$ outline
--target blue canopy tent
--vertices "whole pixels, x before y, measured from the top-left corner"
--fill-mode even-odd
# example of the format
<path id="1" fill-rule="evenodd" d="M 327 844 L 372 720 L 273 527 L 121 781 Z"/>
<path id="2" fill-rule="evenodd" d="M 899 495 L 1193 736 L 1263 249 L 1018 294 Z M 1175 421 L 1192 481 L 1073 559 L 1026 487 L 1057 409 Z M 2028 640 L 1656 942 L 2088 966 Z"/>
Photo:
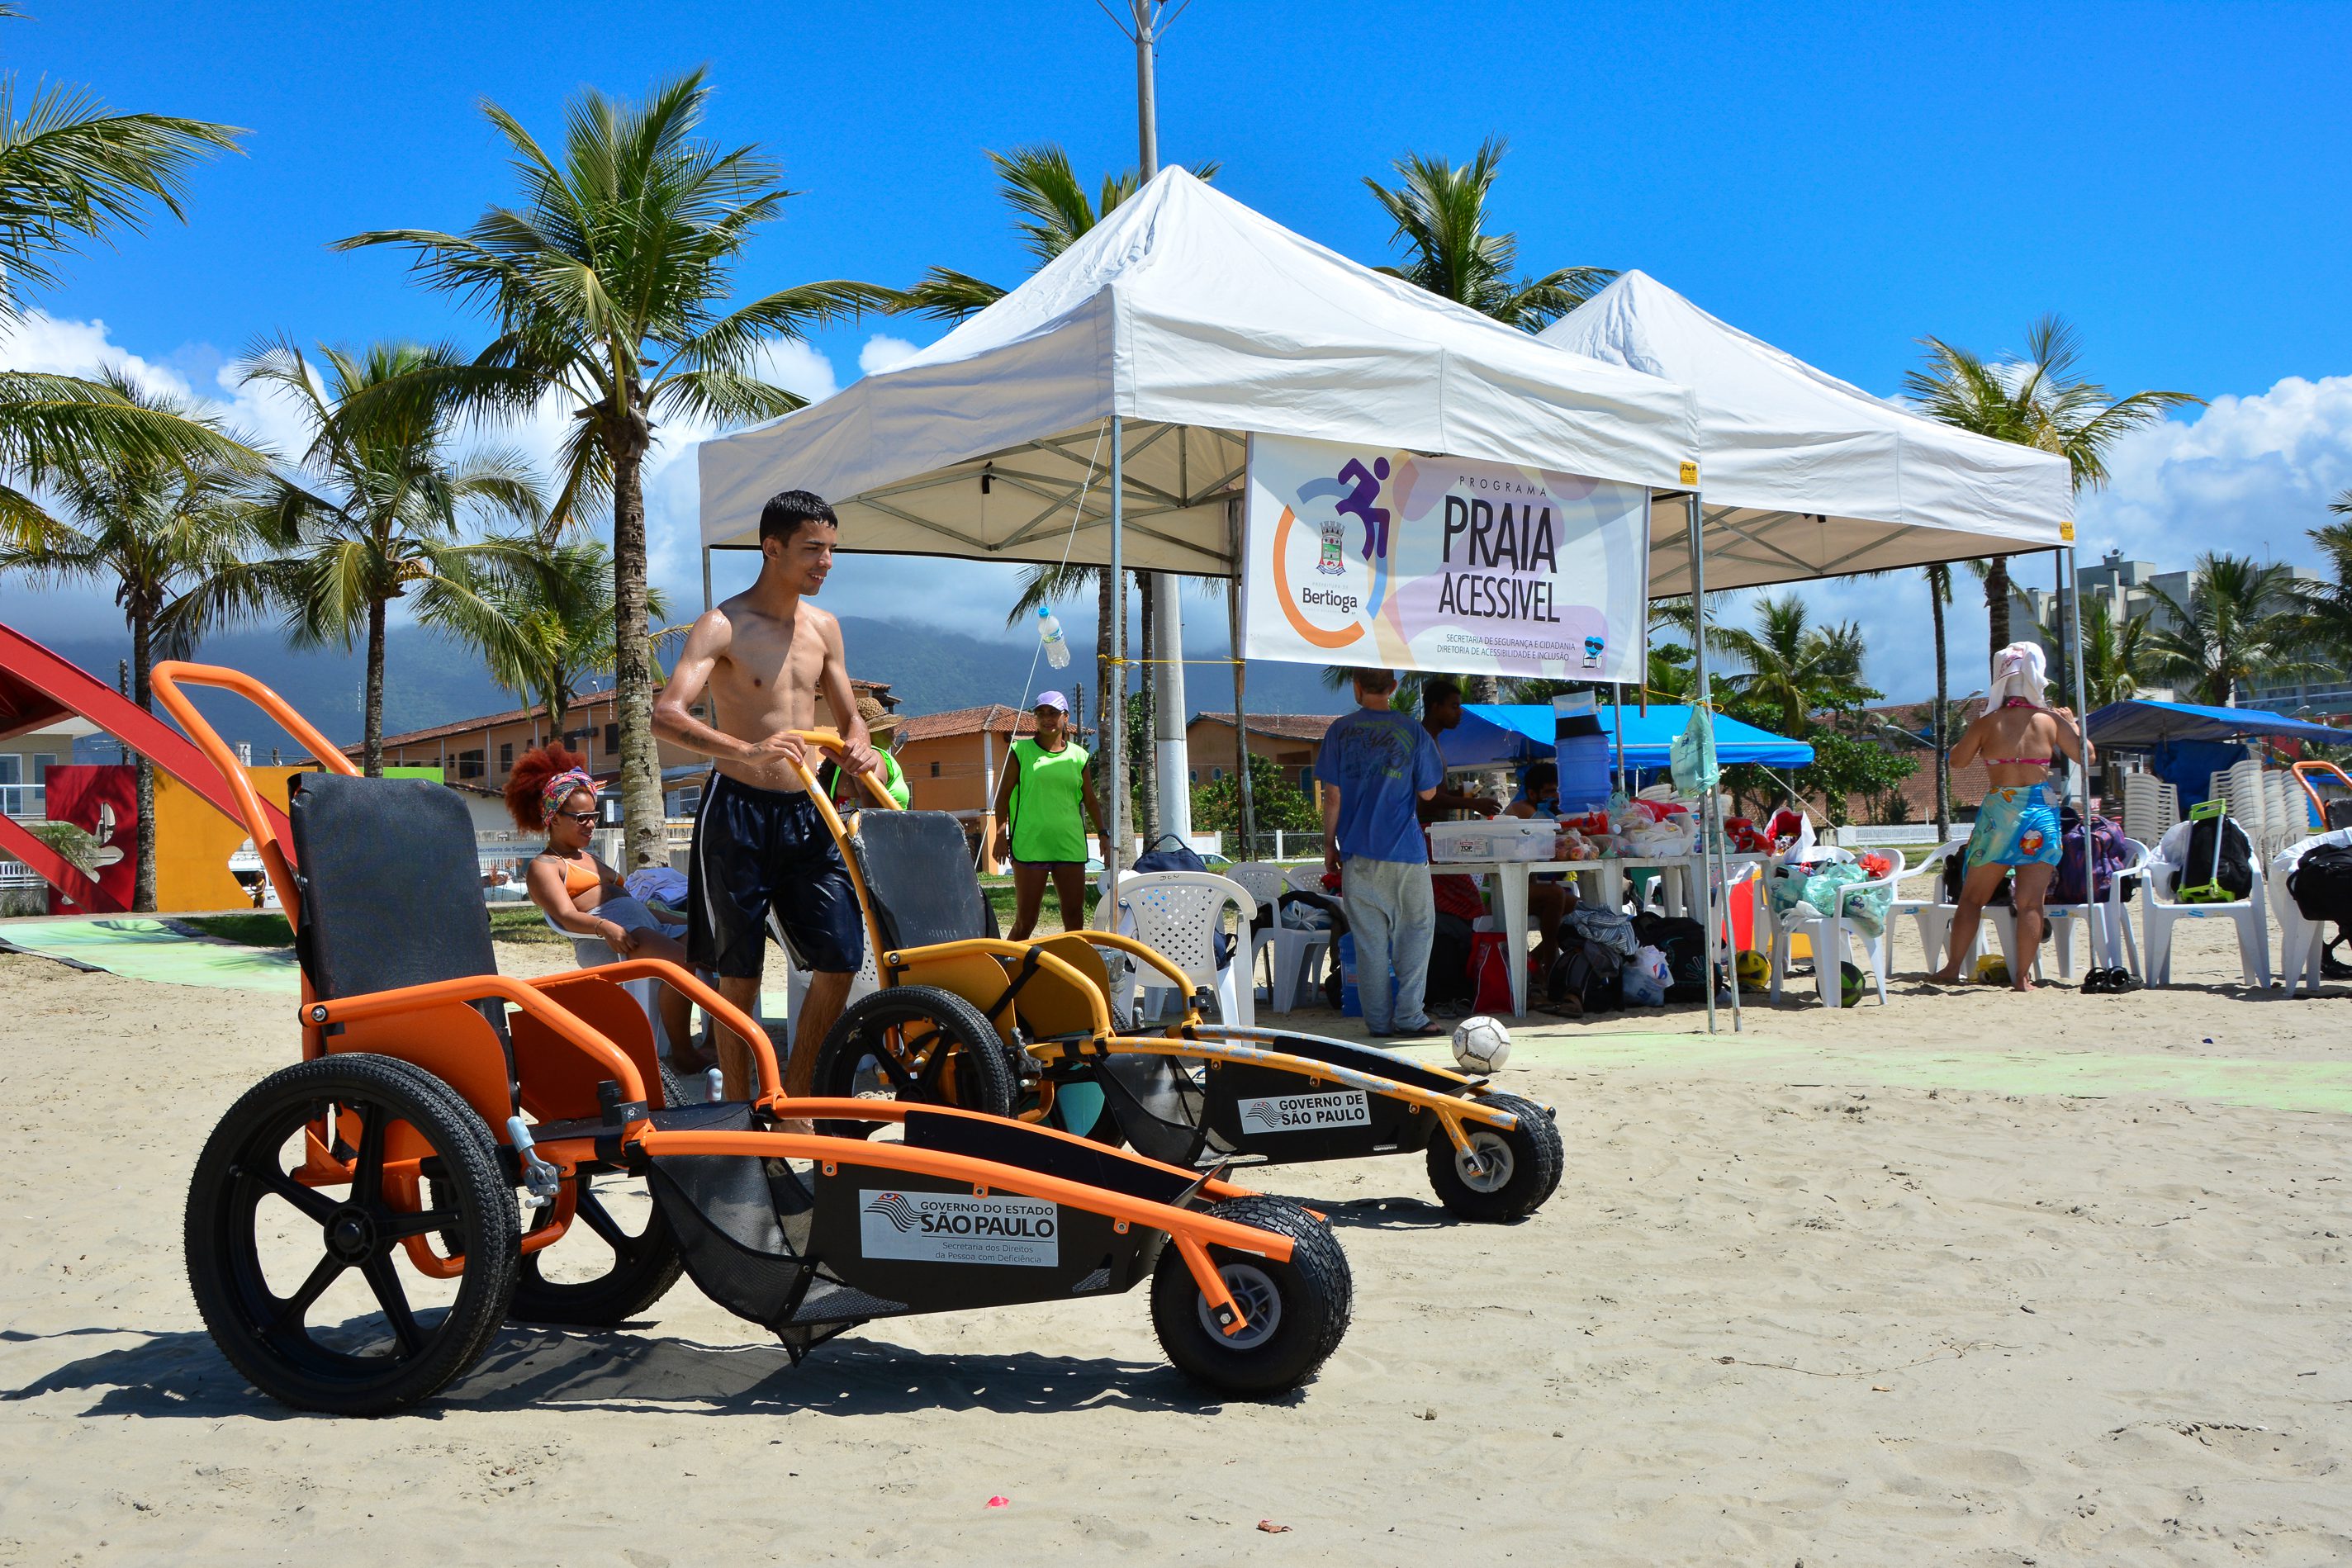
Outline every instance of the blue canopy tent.
<path id="1" fill-rule="evenodd" d="M 1462 723 L 1438 738 L 1440 755 L 1449 768 L 1521 763 L 1554 755 L 1555 714 L 1548 705 L 1464 705 Z M 1597 717 L 1612 751 L 1619 716 L 1625 725 L 1624 755 L 1628 768 L 1643 769 L 1668 767 L 1671 744 L 1687 729 L 1690 714 L 1688 706 L 1653 704 L 1645 713 L 1633 706 L 1600 706 Z M 1814 749 L 1806 742 L 1777 736 L 1717 713 L 1714 724 L 1717 758 L 1722 764 L 1758 763 L 1769 767 L 1800 768 L 1813 761 Z"/>
<path id="2" fill-rule="evenodd" d="M 2210 775 L 2246 758 L 2248 739 L 2306 739 L 2339 743 L 2347 739 L 2347 732 L 2257 708 L 2225 707 L 2139 699 L 2109 704 L 2088 715 L 2084 727 L 2094 745 L 2150 751 L 2150 771 L 2175 788 L 2183 810 L 2208 798 Z"/>

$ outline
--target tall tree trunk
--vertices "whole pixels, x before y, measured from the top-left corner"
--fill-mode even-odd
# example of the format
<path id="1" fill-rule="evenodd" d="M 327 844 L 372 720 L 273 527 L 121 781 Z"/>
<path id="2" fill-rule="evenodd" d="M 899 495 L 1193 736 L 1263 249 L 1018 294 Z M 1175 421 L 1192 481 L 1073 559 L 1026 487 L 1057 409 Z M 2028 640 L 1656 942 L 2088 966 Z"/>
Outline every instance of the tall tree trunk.
<path id="1" fill-rule="evenodd" d="M 362 771 L 368 778 L 381 777 L 383 767 L 383 685 L 388 601 L 381 597 L 371 600 L 368 621 L 363 700 Z"/>
<path id="2" fill-rule="evenodd" d="M 2011 580 L 2005 558 L 1995 558 L 1988 563 L 1985 589 L 1989 632 L 1989 653 L 1996 655 L 2012 641 L 2011 627 Z"/>
<path id="3" fill-rule="evenodd" d="M 1936 680 L 1931 737 L 1935 759 L 1935 819 L 1939 844 L 1949 840 L 1951 817 L 1948 719 L 1948 677 L 1945 601 L 1949 584 L 1949 567 L 1929 567 L 1927 573 L 1931 592 Z"/>
<path id="4" fill-rule="evenodd" d="M 645 446 L 642 439 L 631 439 L 614 455 L 614 560 L 615 585 L 614 691 L 621 754 L 621 788 L 625 823 L 624 872 L 668 862 L 657 743 L 652 727 L 653 685 L 648 632 L 646 523 L 641 465 Z"/>
<path id="5" fill-rule="evenodd" d="M 153 764 L 142 753 L 136 762 L 137 854 L 132 911 L 150 914 L 157 909 L 156 871 L 155 793 Z M 151 678 L 152 650 L 152 615 L 143 605 L 134 610 L 131 627 L 133 642 L 133 700 L 141 709 L 152 715 Z"/>
<path id="6" fill-rule="evenodd" d="M 1139 637 L 1141 675 L 1139 685 L 1140 754 L 1135 778 L 1140 792 L 1139 808 L 1143 824 L 1142 831 L 1147 846 L 1155 846 L 1162 831 L 1156 745 L 1156 660 L 1159 655 L 1154 626 L 1156 587 L 1151 573 L 1136 572 L 1139 593 Z"/>

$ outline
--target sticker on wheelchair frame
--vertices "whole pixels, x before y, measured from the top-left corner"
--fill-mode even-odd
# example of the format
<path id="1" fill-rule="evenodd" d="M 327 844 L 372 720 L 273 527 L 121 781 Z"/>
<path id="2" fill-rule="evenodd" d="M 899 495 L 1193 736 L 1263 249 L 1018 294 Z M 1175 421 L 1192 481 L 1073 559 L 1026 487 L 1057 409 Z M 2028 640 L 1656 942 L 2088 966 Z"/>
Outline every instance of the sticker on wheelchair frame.
<path id="1" fill-rule="evenodd" d="M 966 1264 L 1055 1267 L 1058 1263 L 1058 1206 L 1030 1197 L 866 1190 L 860 1192 L 861 1249 L 865 1257 Z"/>
<path id="2" fill-rule="evenodd" d="M 1236 1102 L 1242 1125 L 1246 1131 L 1274 1133 L 1312 1130 L 1329 1127 L 1368 1124 L 1370 1121 L 1367 1093 L 1360 1089 L 1324 1092 L 1246 1098 Z"/>

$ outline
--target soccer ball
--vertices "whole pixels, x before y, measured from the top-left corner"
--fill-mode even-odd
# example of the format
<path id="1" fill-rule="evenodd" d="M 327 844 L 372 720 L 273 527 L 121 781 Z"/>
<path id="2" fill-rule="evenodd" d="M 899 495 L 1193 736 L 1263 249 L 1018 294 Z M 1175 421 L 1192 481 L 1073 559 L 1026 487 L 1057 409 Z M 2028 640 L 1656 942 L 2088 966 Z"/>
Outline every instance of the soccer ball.
<path id="1" fill-rule="evenodd" d="M 1871 973 L 1850 962 L 1843 962 L 1841 967 L 1841 1005 L 1845 1008 L 1853 1008 L 1864 998 L 1874 980 Z"/>
<path id="2" fill-rule="evenodd" d="M 1762 992 L 1769 989 L 1770 962 L 1760 951 L 1742 950 L 1736 960 L 1736 971 L 1739 988 L 1748 992 Z"/>
<path id="3" fill-rule="evenodd" d="M 1467 1071 L 1483 1074 L 1494 1072 L 1506 1063 L 1510 1051 L 1510 1036 L 1502 1022 L 1484 1014 L 1466 1019 L 1454 1029 L 1452 1039 L 1454 1053 L 1458 1065 Z"/>

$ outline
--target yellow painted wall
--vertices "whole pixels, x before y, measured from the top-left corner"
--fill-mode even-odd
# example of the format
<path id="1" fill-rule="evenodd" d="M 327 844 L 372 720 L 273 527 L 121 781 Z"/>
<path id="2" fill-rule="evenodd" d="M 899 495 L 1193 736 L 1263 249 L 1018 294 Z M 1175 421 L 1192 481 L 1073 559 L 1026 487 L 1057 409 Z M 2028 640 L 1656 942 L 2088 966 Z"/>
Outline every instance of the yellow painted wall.
<path id="1" fill-rule="evenodd" d="M 160 913 L 176 913 L 228 910 L 250 907 L 250 898 L 227 869 L 227 861 L 247 836 L 244 828 L 213 808 L 202 796 L 159 769 L 155 778 L 157 907 Z M 289 802 L 289 779 L 305 768 L 257 766 L 247 769 L 258 795 L 266 801 L 284 811 Z"/>

